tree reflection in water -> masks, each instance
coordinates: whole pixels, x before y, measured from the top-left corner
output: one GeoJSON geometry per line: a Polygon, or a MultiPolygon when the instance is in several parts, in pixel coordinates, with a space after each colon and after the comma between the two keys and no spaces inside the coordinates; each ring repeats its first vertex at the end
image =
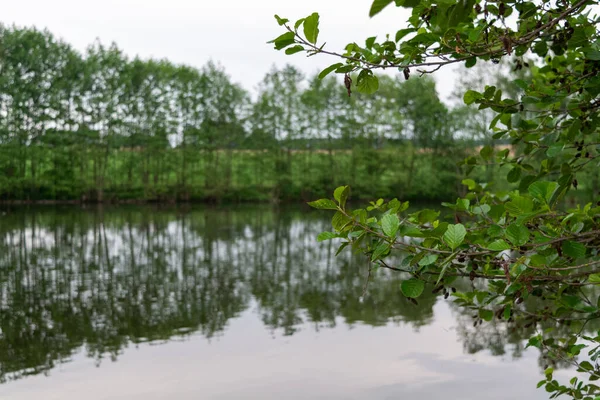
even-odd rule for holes
{"type": "MultiPolygon", "coordinates": [[[[334,326],[341,319],[347,324],[361,323],[378,326],[390,323],[407,323],[416,328],[432,322],[436,298],[429,289],[416,306],[407,301],[398,290],[402,275],[379,271],[371,277],[367,296],[361,301],[367,270],[365,259],[347,252],[336,258],[331,243],[316,244],[314,237],[330,225],[321,213],[298,209],[288,210],[252,206],[233,209],[210,208],[172,209],[129,207],[94,209],[67,208],[15,209],[4,214],[0,227],[0,381],[48,371],[58,363],[67,361],[78,349],[85,348],[88,356],[100,360],[107,356],[114,358],[129,345],[149,341],[163,341],[197,332],[207,338],[222,334],[230,320],[255,304],[262,321],[269,328],[291,336],[302,323],[310,323],[317,329],[334,326]]],[[[511,345],[513,355],[518,357],[523,349],[522,336],[531,333],[518,331],[506,334],[504,324],[485,324],[472,331],[472,318],[455,308],[458,330],[468,353],[490,348],[493,354],[503,354],[505,346],[511,345]]]]}

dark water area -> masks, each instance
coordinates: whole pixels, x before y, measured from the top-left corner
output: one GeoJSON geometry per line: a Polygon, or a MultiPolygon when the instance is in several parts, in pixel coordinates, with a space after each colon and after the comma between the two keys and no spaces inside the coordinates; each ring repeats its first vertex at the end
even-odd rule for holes
{"type": "MultiPolygon", "coordinates": [[[[503,323],[487,323],[473,328],[473,316],[427,290],[416,307],[399,293],[402,275],[381,270],[374,273],[363,297],[368,267],[364,258],[347,251],[335,258],[336,243],[316,243],[317,233],[330,228],[328,214],[298,206],[279,208],[248,205],[231,208],[199,207],[178,208],[127,206],[97,208],[72,206],[16,207],[4,209],[0,218],[0,398],[13,399],[357,399],[439,398],[466,399],[546,399],[545,391],[535,389],[543,363],[537,350],[525,349],[524,334],[508,333],[503,323]]],[[[558,379],[569,373],[557,372],[558,379]]]]}

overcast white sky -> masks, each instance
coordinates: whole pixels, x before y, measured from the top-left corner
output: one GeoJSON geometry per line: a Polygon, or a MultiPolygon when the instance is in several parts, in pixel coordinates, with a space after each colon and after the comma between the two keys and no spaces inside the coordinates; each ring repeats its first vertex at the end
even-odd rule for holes
{"type": "MultiPolygon", "coordinates": [[[[408,15],[405,10],[391,6],[383,13],[371,19],[367,16],[371,0],[227,0],[40,0],[20,0],[3,2],[0,17],[2,23],[46,28],[82,51],[97,38],[106,43],[114,42],[130,56],[138,55],[144,58],[166,58],[176,63],[182,63],[199,67],[211,59],[221,63],[234,80],[249,90],[253,90],[272,65],[295,64],[307,73],[312,73],[334,62],[331,57],[321,56],[308,58],[300,54],[288,56],[265,43],[283,32],[274,19],[274,14],[294,20],[316,11],[321,14],[320,39],[325,40],[329,49],[340,49],[350,41],[362,42],[369,36],[391,34],[404,25],[408,15]]],[[[445,98],[451,91],[453,74],[448,70],[435,73],[439,91],[445,98]]]]}

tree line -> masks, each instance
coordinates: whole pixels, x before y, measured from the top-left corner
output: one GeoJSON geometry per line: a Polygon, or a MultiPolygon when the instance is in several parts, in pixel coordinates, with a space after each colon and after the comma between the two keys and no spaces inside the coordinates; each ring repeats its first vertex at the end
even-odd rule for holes
{"type": "Polygon", "coordinates": [[[464,114],[448,108],[438,97],[434,81],[426,78],[406,80],[400,77],[382,76],[382,89],[375,96],[348,95],[343,85],[333,77],[322,80],[304,74],[292,65],[269,70],[253,95],[231,79],[220,64],[209,62],[200,69],[163,60],[131,58],[115,45],[105,46],[97,40],[82,54],[44,29],[0,26],[0,200],[80,200],[84,201],[141,200],[269,200],[306,199],[325,193],[332,184],[350,183],[360,195],[401,195],[406,198],[435,199],[454,194],[461,185],[456,162],[464,158],[467,140],[456,135],[464,121],[464,114]],[[384,173],[380,166],[392,158],[399,168],[384,173]]]}

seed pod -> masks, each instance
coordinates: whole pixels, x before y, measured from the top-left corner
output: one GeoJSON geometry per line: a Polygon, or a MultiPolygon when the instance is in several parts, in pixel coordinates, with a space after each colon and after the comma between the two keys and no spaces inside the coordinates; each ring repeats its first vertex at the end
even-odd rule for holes
{"type": "Polygon", "coordinates": [[[498,7],[498,12],[501,17],[504,17],[505,11],[506,11],[505,4],[502,2],[501,2],[498,7]]]}
{"type": "Polygon", "coordinates": [[[506,35],[501,37],[501,41],[502,41],[504,48],[507,54],[510,55],[512,54],[512,42],[509,36],[506,35]]]}
{"type": "Polygon", "coordinates": [[[351,95],[351,90],[352,80],[349,74],[347,72],[344,77],[344,82],[349,98],[351,95]]]}
{"type": "Polygon", "coordinates": [[[404,68],[403,72],[405,80],[408,80],[410,77],[410,71],[408,67],[404,68]]]}
{"type": "Polygon", "coordinates": [[[451,287],[452,293],[456,293],[457,289],[456,291],[456,288],[452,287],[452,289],[451,287]]]}
{"type": "Polygon", "coordinates": [[[469,277],[471,281],[474,281],[475,277],[475,272],[473,271],[471,271],[469,277]]]}

